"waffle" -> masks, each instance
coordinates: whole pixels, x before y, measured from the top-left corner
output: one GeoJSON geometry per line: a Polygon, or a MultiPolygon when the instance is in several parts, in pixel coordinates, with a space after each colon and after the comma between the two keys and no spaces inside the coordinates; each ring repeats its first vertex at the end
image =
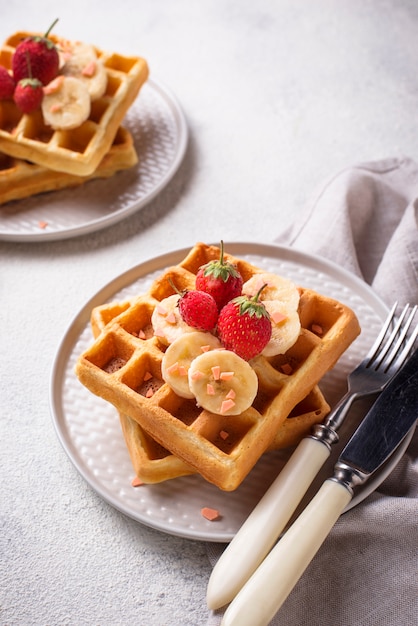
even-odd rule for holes
{"type": "MultiPolygon", "coordinates": [[[[353,311],[340,302],[301,287],[300,292],[299,314],[302,328],[296,343],[283,355],[267,358],[260,355],[250,362],[258,377],[258,392],[252,406],[238,416],[231,417],[213,414],[199,408],[194,401],[178,397],[161,378],[161,363],[164,349],[152,332],[150,321],[152,312],[158,302],[173,293],[172,282],[180,290],[193,288],[198,267],[218,257],[220,252],[217,247],[198,243],[180,264],[167,269],[153,284],[147,294],[138,297],[132,304],[105,327],[89,349],[80,356],[76,364],[76,373],[82,383],[93,393],[109,401],[123,414],[135,420],[148,435],[203,476],[208,481],[227,491],[236,489],[264,452],[269,448],[280,426],[296,405],[304,399],[360,332],[358,321],[353,311]],[[155,392],[151,397],[146,397],[145,391],[148,384],[154,384],[155,392]],[[227,443],[219,434],[223,431],[228,432],[227,443]],[[151,381],[143,382],[147,373],[152,375],[151,381]],[[139,337],[139,330],[143,330],[144,340],[139,337]]],[[[245,282],[260,270],[247,262],[225,255],[228,260],[235,262],[245,282]]]]}
{"type": "MultiPolygon", "coordinates": [[[[0,100],[0,151],[7,155],[32,162],[53,170],[61,171],[80,176],[88,176],[92,174],[109,150],[119,127],[128,109],[136,98],[141,87],[148,77],[148,66],[145,59],[138,57],[129,57],[96,49],[97,55],[102,60],[107,72],[107,87],[104,95],[91,103],[91,112],[89,118],[76,129],[64,131],[55,131],[45,124],[40,109],[29,115],[22,114],[12,100],[0,100]]],[[[22,39],[35,33],[17,32],[6,40],[0,52],[0,64],[9,69],[15,48],[22,39]]],[[[49,38],[58,44],[60,39],[52,34],[49,38]]]]}
{"type": "MultiPolygon", "coordinates": [[[[144,431],[138,423],[127,415],[120,414],[120,421],[124,438],[135,473],[139,479],[145,483],[156,483],[195,473],[196,470],[161,446],[150,436],[144,431]]],[[[296,406],[280,426],[278,431],[269,447],[269,450],[280,449],[296,445],[302,437],[308,435],[313,424],[322,422],[330,408],[318,387],[316,385],[305,399],[296,406]]],[[[91,311],[91,323],[94,336],[97,337],[104,328],[119,314],[127,310],[131,304],[129,300],[122,302],[114,302],[96,307],[91,311]]],[[[223,436],[226,445],[228,432],[224,431],[223,436]]]]}
{"type": "Polygon", "coordinates": [[[104,157],[95,171],[89,177],[83,177],[47,169],[42,166],[8,156],[0,153],[0,205],[10,201],[24,198],[44,192],[79,186],[90,180],[100,178],[109,178],[118,171],[130,168],[138,162],[138,158],[131,134],[123,127],[119,127],[110,150],[104,157]]]}

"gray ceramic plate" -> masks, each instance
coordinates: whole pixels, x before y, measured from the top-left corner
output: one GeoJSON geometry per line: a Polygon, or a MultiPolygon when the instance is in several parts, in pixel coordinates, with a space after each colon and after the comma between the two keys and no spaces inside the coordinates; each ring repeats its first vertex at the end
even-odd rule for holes
{"type": "Polygon", "coordinates": [[[120,221],[147,205],[169,182],[177,170],[184,156],[187,144],[188,132],[184,115],[174,95],[165,87],[151,79],[142,88],[139,95],[125,117],[123,124],[132,133],[139,160],[138,164],[128,170],[117,173],[109,179],[90,181],[81,187],[42,194],[0,206],[0,239],[12,241],[45,241],[66,239],[102,229],[120,221]],[[40,223],[47,223],[45,228],[40,227],[40,223]]]}
{"type": "MultiPolygon", "coordinates": [[[[288,457],[289,451],[275,452],[264,455],[249,475],[236,491],[225,493],[197,476],[182,477],[161,484],[142,486],[136,489],[131,486],[133,471],[120,428],[118,415],[114,407],[91,393],[79,383],[74,373],[74,366],[78,357],[92,342],[89,319],[91,308],[108,301],[123,300],[146,291],[156,276],[165,268],[180,261],[189,250],[180,250],[153,259],[135,267],[118,277],[98,292],[82,309],[73,320],[59,347],[51,377],[50,400],[52,415],[58,436],[67,454],[79,472],[94,490],[107,502],[127,515],[144,524],[164,532],[192,539],[220,542],[230,541],[247,516],[276,476],[288,457]],[[213,523],[201,517],[200,509],[205,506],[218,509],[222,517],[213,523]]],[[[321,382],[321,388],[330,404],[334,404],[346,389],[347,374],[360,362],[376,337],[387,314],[387,308],[366,284],[330,262],[283,247],[248,243],[226,243],[226,250],[272,272],[287,276],[298,284],[312,288],[347,304],[357,313],[362,329],[361,334],[321,382]]],[[[330,476],[336,457],[367,408],[358,403],[340,431],[340,441],[320,475],[316,484],[330,476]]],[[[409,441],[409,436],[375,477],[357,491],[350,505],[355,506],[376,489],[400,459],[409,441]]]]}

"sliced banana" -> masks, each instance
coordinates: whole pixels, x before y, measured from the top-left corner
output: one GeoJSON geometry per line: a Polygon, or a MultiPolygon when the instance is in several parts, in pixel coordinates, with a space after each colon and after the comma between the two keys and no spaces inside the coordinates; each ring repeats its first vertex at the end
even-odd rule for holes
{"type": "Polygon", "coordinates": [[[200,355],[191,362],[188,373],[189,385],[190,389],[200,406],[212,413],[223,415],[238,415],[250,407],[255,399],[258,388],[258,380],[255,372],[248,363],[231,351],[216,349],[200,355]]]}
{"type": "Polygon", "coordinates": [[[249,280],[244,283],[242,290],[243,294],[253,296],[266,284],[267,285],[260,294],[260,300],[279,300],[285,303],[292,309],[297,310],[299,304],[300,294],[295,284],[288,279],[272,273],[265,272],[261,272],[253,275],[249,280]]]}
{"type": "Polygon", "coordinates": [[[86,86],[92,101],[102,97],[106,90],[107,84],[107,73],[103,64],[98,58],[95,50],[93,46],[79,42],[73,42],[66,48],[65,55],[65,60],[60,72],[66,76],[74,77],[82,81],[86,86]]]}
{"type": "Polygon", "coordinates": [[[183,334],[174,341],[167,349],[162,360],[162,376],[165,381],[174,391],[178,395],[185,398],[193,398],[194,396],[190,389],[188,375],[190,365],[194,359],[210,350],[221,348],[221,343],[215,336],[207,332],[197,331],[183,334]]]}
{"type": "Polygon", "coordinates": [[[195,332],[196,330],[184,322],[181,316],[178,308],[179,294],[174,294],[164,299],[155,307],[151,317],[151,323],[154,331],[154,335],[159,339],[162,344],[167,346],[173,343],[179,337],[185,333],[195,332]]]}
{"type": "Polygon", "coordinates": [[[261,354],[267,357],[275,356],[279,354],[284,354],[295,343],[299,336],[301,328],[300,318],[298,312],[292,308],[289,304],[276,300],[263,300],[263,303],[267,310],[270,316],[272,327],[272,332],[270,340],[263,350],[261,354]]]}
{"type": "Polygon", "coordinates": [[[90,97],[87,89],[83,82],[75,78],[62,76],[59,76],[50,83],[44,89],[44,96],[42,102],[42,112],[45,123],[55,129],[69,130],[79,127],[83,122],[87,120],[90,114],[90,97]]]}

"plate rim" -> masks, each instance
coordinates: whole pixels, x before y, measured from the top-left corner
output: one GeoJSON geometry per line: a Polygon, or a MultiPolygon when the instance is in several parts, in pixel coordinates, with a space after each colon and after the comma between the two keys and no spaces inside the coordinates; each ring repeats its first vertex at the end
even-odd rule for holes
{"type": "MultiPolygon", "coordinates": [[[[70,355],[76,341],[88,322],[91,308],[108,300],[113,294],[149,273],[176,263],[187,255],[191,246],[171,250],[140,262],[116,276],[101,287],[89,298],[73,317],[58,345],[51,369],[49,384],[49,409],[57,437],[72,464],[94,492],[115,509],[142,524],[158,531],[188,539],[224,543],[231,541],[235,533],[214,530],[208,533],[198,529],[178,529],[158,520],[149,520],[130,511],[129,507],[121,505],[118,500],[107,493],[99,483],[93,484],[86,472],[85,468],[74,453],[74,443],[66,438],[62,423],[64,416],[61,404],[60,384],[70,355]]],[[[369,285],[357,276],[327,259],[283,245],[233,241],[225,243],[225,248],[233,255],[243,254],[242,248],[248,256],[255,255],[272,256],[281,260],[306,265],[315,270],[337,275],[337,280],[353,286],[355,292],[360,295],[363,299],[383,321],[388,313],[388,307],[369,285]]],[[[397,460],[378,475],[378,483],[375,487],[372,480],[367,482],[366,494],[359,498],[355,496],[346,510],[353,508],[374,491],[394,468],[406,448],[413,433],[412,429],[399,447],[397,460]]]]}
{"type": "Polygon", "coordinates": [[[189,140],[189,130],[185,114],[176,95],[161,79],[149,78],[143,87],[139,92],[135,102],[140,98],[142,89],[147,88],[156,93],[168,104],[176,124],[178,132],[178,138],[175,157],[164,175],[151,191],[144,197],[134,202],[125,208],[118,209],[107,215],[89,221],[79,225],[50,232],[45,231],[37,233],[10,233],[2,231],[0,221],[0,241],[25,243],[59,241],[74,238],[99,231],[111,226],[127,218],[149,204],[165,187],[172,179],[178,170],[184,158],[189,140]]]}

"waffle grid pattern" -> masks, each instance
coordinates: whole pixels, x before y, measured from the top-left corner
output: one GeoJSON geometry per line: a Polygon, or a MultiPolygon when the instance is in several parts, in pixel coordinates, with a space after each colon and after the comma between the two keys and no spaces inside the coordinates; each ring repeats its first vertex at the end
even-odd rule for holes
{"type": "MultiPolygon", "coordinates": [[[[0,150],[13,157],[30,161],[48,168],[81,176],[91,175],[110,148],[117,131],[126,113],[138,94],[141,87],[148,77],[148,66],[146,60],[140,57],[130,57],[115,53],[96,49],[98,56],[103,63],[107,73],[107,86],[105,95],[91,103],[91,112],[89,118],[76,129],[69,131],[56,131],[44,124],[41,111],[26,115],[22,114],[12,100],[0,101],[0,150]]],[[[7,39],[0,51],[0,63],[9,69],[15,48],[22,39],[34,33],[18,32],[7,39]]],[[[53,41],[59,45],[59,37],[50,36],[53,41]]]]}
{"type": "MultiPolygon", "coordinates": [[[[120,414],[120,422],[125,441],[136,476],[141,480],[149,484],[160,482],[195,473],[197,471],[179,458],[172,454],[144,431],[138,423],[127,415],[120,414]]],[[[313,424],[322,422],[329,410],[329,406],[319,388],[315,386],[305,399],[296,406],[280,426],[268,450],[281,449],[295,445],[303,436],[308,435],[313,424]]],[[[91,314],[91,323],[94,336],[97,338],[101,331],[116,317],[128,309],[131,305],[130,301],[113,302],[95,307],[91,314]]],[[[148,390],[144,385],[143,394],[148,390]]],[[[153,383],[148,383],[151,388],[153,383]]]]}
{"type": "MultiPolygon", "coordinates": [[[[351,309],[333,299],[322,296],[308,289],[302,289],[299,310],[302,328],[298,341],[285,355],[268,359],[260,356],[251,361],[259,379],[259,391],[252,407],[234,419],[209,413],[196,407],[194,401],[179,398],[161,379],[161,362],[164,349],[150,331],[150,318],[155,304],[173,293],[168,277],[178,289],[193,288],[196,274],[201,265],[220,256],[218,247],[198,243],[180,264],[169,269],[156,279],[146,295],[138,297],[131,305],[104,328],[94,343],[78,360],[76,371],[81,382],[94,393],[113,403],[120,413],[130,416],[157,442],[194,469],[210,482],[227,491],[235,489],[271,444],[279,428],[293,408],[307,396],[322,377],[335,363],[359,332],[358,321],[351,309]],[[144,378],[150,373],[156,389],[151,397],[142,396],[144,378]],[[230,433],[226,441],[218,436],[223,429],[230,433]],[[141,328],[145,332],[146,340],[138,338],[141,328]],[[322,329],[319,336],[312,328],[322,329]]],[[[229,257],[238,267],[245,281],[260,270],[247,262],[229,257]]]]}
{"type": "Polygon", "coordinates": [[[126,128],[120,127],[117,132],[109,152],[103,158],[96,170],[90,176],[84,177],[51,170],[39,165],[18,159],[0,153],[0,205],[13,200],[22,199],[40,193],[82,185],[86,182],[93,179],[110,177],[118,171],[130,168],[138,162],[138,157],[133,142],[132,136],[126,128]]]}

